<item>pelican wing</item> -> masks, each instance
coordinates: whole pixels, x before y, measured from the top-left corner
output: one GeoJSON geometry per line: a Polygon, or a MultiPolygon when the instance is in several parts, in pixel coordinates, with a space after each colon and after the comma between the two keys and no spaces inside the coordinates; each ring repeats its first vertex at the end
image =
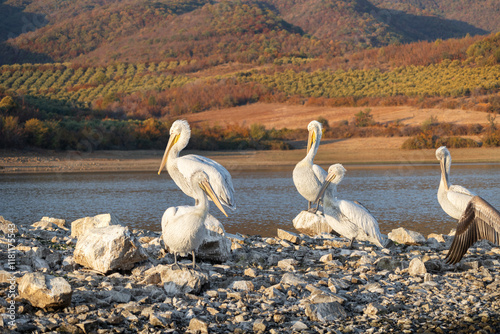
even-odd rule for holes
{"type": "Polygon", "coordinates": [[[346,200],[338,200],[339,210],[340,208],[341,213],[358,226],[359,230],[357,238],[362,240],[366,239],[376,244],[383,248],[384,238],[380,231],[378,223],[374,216],[363,206],[353,202],[346,200]]]}
{"type": "Polygon", "coordinates": [[[485,239],[499,245],[500,235],[500,212],[479,196],[474,196],[469,202],[465,210],[458,223],[456,233],[446,258],[446,262],[450,264],[454,264],[459,262],[470,247],[478,240],[485,239]]]}
{"type": "Polygon", "coordinates": [[[467,189],[461,186],[457,185],[453,185],[451,186],[450,186],[449,190],[446,194],[447,197],[450,203],[451,203],[462,213],[473,196],[477,196],[475,194],[471,192],[467,189]]]}
{"type": "Polygon", "coordinates": [[[230,173],[220,164],[208,158],[197,155],[187,155],[177,159],[177,167],[187,180],[190,180],[192,174],[198,170],[203,170],[207,175],[209,179],[209,182],[221,203],[232,209],[236,208],[234,197],[234,189],[230,173]]]}
{"type": "Polygon", "coordinates": [[[328,197],[324,204],[324,213],[325,219],[329,226],[337,233],[341,235],[350,239],[355,238],[358,233],[358,228],[356,224],[355,224],[344,215],[336,207],[332,205],[328,197]]]}
{"type": "Polygon", "coordinates": [[[178,206],[176,207],[171,207],[167,209],[164,213],[162,217],[161,224],[162,230],[164,230],[166,226],[174,221],[179,217],[193,210],[193,206],[178,206]]]}

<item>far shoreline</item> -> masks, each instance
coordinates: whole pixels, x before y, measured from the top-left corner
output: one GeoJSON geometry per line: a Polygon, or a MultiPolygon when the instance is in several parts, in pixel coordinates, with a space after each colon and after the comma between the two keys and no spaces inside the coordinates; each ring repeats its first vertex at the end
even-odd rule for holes
{"type": "MultiPolygon", "coordinates": [[[[47,173],[123,172],[152,172],[157,173],[164,150],[108,150],[88,152],[39,150],[15,150],[1,149],[0,154],[0,174],[47,173]]],[[[364,168],[368,167],[395,168],[405,166],[419,167],[418,166],[438,165],[435,155],[435,149],[411,150],[403,150],[399,148],[403,137],[389,138],[355,138],[344,140],[327,141],[321,145],[315,159],[315,163],[325,168],[334,163],[341,163],[351,168],[364,168]]],[[[305,148],[282,151],[275,150],[269,151],[184,151],[180,154],[199,154],[217,161],[230,171],[282,170],[293,169],[296,163],[305,157],[305,148]]],[[[500,164],[500,147],[492,148],[470,148],[450,149],[454,164],[500,164]]]]}

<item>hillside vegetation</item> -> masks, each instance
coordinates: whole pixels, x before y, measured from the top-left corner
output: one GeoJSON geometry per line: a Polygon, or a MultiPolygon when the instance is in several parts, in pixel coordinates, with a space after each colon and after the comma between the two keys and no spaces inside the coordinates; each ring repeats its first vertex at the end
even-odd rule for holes
{"type": "MultiPolygon", "coordinates": [[[[499,4],[495,1],[448,0],[437,3],[433,1],[337,0],[263,0],[259,1],[161,0],[74,0],[7,0],[0,5],[3,31],[0,35],[0,147],[22,147],[26,145],[56,149],[157,148],[173,119],[185,114],[262,102],[336,106],[412,105],[425,106],[440,103],[452,108],[471,108],[493,114],[500,112],[500,33],[490,33],[498,30],[498,16],[499,4]],[[467,5],[469,15],[460,14],[467,5]]],[[[330,125],[329,136],[415,136],[406,148],[430,147],[446,142],[460,146],[500,145],[494,117],[488,127],[480,126],[464,130],[442,124],[424,129],[373,123],[366,127],[355,124],[330,125]],[[490,136],[480,142],[446,138],[461,135],[490,136]]],[[[266,129],[264,125],[255,124],[249,127],[195,127],[191,147],[205,149],[290,148],[286,141],[303,137],[303,132],[266,129]]]]}

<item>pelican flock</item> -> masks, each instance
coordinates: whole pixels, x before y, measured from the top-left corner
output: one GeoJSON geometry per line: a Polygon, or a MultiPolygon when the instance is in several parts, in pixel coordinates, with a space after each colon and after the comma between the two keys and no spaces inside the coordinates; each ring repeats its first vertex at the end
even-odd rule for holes
{"type": "Polygon", "coordinates": [[[308,130],[308,140],[307,144],[306,155],[304,159],[297,163],[293,171],[293,181],[296,188],[300,195],[302,195],[308,202],[308,210],[316,213],[318,206],[312,208],[312,204],[316,199],[321,187],[325,180],[327,173],[324,169],[314,163],[314,158],[317,153],[320,143],[322,135],[322,124],[314,120],[309,123],[307,128],[308,130]]]}
{"type": "MultiPolygon", "coordinates": [[[[177,264],[177,253],[193,253],[193,267],[195,267],[195,252],[202,243],[208,232],[204,222],[209,214],[209,201],[213,201],[216,206],[227,216],[223,206],[235,210],[234,189],[230,173],[220,164],[210,159],[197,155],[187,155],[180,157],[179,153],[185,148],[189,141],[191,132],[187,121],[177,120],[171,126],[169,140],[158,171],[159,175],[165,166],[169,174],[178,187],[187,195],[195,200],[195,206],[169,207],[162,216],[162,238],[174,256],[174,264],[177,264]]],[[[322,136],[322,125],[317,121],[311,121],[308,125],[308,138],[306,156],[295,165],[293,172],[293,181],[297,190],[308,202],[308,211],[312,214],[316,214],[321,203],[325,220],[334,231],[349,239],[351,247],[355,239],[370,242],[383,248],[387,241],[386,236],[381,233],[378,222],[368,209],[357,202],[337,198],[337,185],[343,180],[346,170],[341,164],[332,164],[327,172],[314,162],[322,136]]],[[[486,201],[462,186],[452,185],[450,181],[451,155],[446,147],[442,146],[436,150],[435,154],[440,163],[441,177],[437,195],[438,201],[444,211],[452,217],[459,220],[455,237],[446,257],[447,263],[454,264],[460,261],[469,248],[478,240],[485,239],[498,244],[500,240],[500,213],[486,201]]]]}
{"type": "MultiPolygon", "coordinates": [[[[339,199],[335,196],[329,196],[324,199],[323,204],[324,212],[326,220],[332,229],[350,240],[350,247],[355,239],[362,240],[371,242],[380,247],[384,247],[385,238],[380,231],[378,222],[372,214],[363,206],[358,203],[347,200],[339,199]]],[[[316,198],[316,202],[320,200],[324,195],[326,190],[332,185],[336,186],[341,182],[344,177],[346,170],[341,164],[334,164],[329,167],[325,181],[316,198]]]]}
{"type": "Polygon", "coordinates": [[[196,201],[195,206],[184,206],[170,207],[164,212],[161,223],[162,229],[162,238],[165,244],[174,255],[174,265],[177,265],[177,253],[192,253],[193,263],[191,263],[195,269],[195,252],[202,243],[206,236],[207,230],[204,224],[208,213],[209,207],[208,196],[212,200],[219,209],[227,216],[227,215],[209,182],[209,178],[204,171],[198,170],[191,175],[190,182],[190,186],[192,196],[196,201]]]}
{"type": "Polygon", "coordinates": [[[452,160],[451,159],[451,155],[449,151],[445,146],[442,146],[436,150],[436,158],[440,161],[441,171],[441,178],[437,195],[438,201],[445,212],[454,219],[459,219],[465,210],[467,205],[475,194],[462,186],[456,185],[452,185],[449,180],[450,170],[452,160]]]}

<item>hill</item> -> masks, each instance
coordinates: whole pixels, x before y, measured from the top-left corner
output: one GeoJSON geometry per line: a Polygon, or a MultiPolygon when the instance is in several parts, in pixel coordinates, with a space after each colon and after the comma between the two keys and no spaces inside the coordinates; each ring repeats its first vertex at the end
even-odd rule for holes
{"type": "Polygon", "coordinates": [[[453,38],[498,31],[498,1],[488,1],[446,0],[437,5],[434,1],[332,0],[268,0],[254,1],[166,0],[79,0],[62,2],[54,0],[6,0],[0,6],[2,29],[0,36],[0,63],[37,63],[70,61],[80,63],[104,65],[115,62],[136,62],[159,61],[166,59],[204,59],[212,63],[222,63],[230,61],[269,63],[282,56],[321,57],[331,58],[349,51],[407,42],[453,38]],[[467,15],[460,14],[462,6],[467,6],[467,15]]]}

